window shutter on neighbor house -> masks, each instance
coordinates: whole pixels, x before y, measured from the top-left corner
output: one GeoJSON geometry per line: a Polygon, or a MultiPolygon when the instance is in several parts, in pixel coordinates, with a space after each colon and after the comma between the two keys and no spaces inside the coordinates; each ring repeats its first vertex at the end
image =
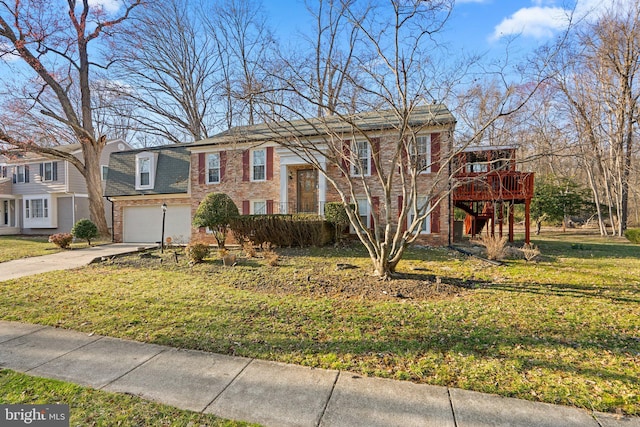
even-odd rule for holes
{"type": "Polygon", "coordinates": [[[44,163],[40,163],[39,166],[39,173],[41,183],[43,180],[44,182],[44,163]]]}
{"type": "Polygon", "coordinates": [[[206,181],[205,175],[206,173],[206,157],[205,153],[199,153],[198,156],[198,183],[203,185],[206,181]]]}
{"type": "Polygon", "coordinates": [[[267,200],[266,203],[266,214],[271,215],[275,214],[274,213],[274,201],[272,200],[267,200]]]}
{"type": "MultiPolygon", "coordinates": [[[[440,233],[440,218],[441,204],[439,203],[433,210],[430,215],[431,221],[431,233],[440,233]]],[[[432,203],[438,202],[437,201],[437,199],[433,198],[432,203]]]]}
{"type": "Polygon", "coordinates": [[[245,150],[242,154],[242,170],[243,176],[242,180],[246,182],[246,181],[250,181],[250,150],[245,150]]]}
{"type": "Polygon", "coordinates": [[[24,182],[27,183],[29,182],[29,167],[30,166],[26,165],[24,167],[24,182]]]}
{"type": "Polygon", "coordinates": [[[431,173],[435,173],[439,172],[440,168],[440,161],[441,139],[441,133],[432,133],[431,136],[431,173]]]}
{"type": "Polygon", "coordinates": [[[52,180],[57,182],[58,176],[57,171],[58,173],[58,167],[57,169],[58,162],[53,162],[52,165],[52,180]]]}
{"type": "Polygon", "coordinates": [[[267,147],[266,150],[266,180],[272,180],[273,178],[273,171],[274,151],[274,147],[267,147]]]}
{"type": "Polygon", "coordinates": [[[242,201],[242,214],[245,215],[249,215],[250,213],[250,202],[249,200],[246,200],[242,201]]]}

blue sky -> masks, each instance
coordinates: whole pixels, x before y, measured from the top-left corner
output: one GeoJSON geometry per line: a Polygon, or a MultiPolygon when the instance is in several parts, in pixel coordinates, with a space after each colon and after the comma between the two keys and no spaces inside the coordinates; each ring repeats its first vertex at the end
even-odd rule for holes
{"type": "MultiPolygon", "coordinates": [[[[549,40],[566,28],[569,16],[575,8],[576,15],[583,16],[590,12],[594,16],[617,1],[621,4],[632,4],[637,0],[457,0],[451,19],[443,35],[444,40],[457,49],[463,49],[471,53],[504,52],[504,41],[515,36],[517,48],[521,51],[529,50],[549,40]]],[[[303,28],[308,17],[303,0],[263,0],[264,8],[277,32],[282,37],[303,28]]]]}

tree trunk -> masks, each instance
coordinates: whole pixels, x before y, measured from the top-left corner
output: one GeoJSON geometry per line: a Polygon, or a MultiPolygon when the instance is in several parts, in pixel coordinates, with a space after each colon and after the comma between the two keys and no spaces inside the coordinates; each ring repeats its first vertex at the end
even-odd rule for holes
{"type": "Polygon", "coordinates": [[[110,236],[110,231],[106,219],[104,204],[101,178],[100,173],[100,159],[105,140],[105,138],[102,138],[94,143],[86,142],[83,146],[83,153],[85,166],[83,172],[87,187],[90,216],[91,221],[95,223],[101,236],[110,236]]]}

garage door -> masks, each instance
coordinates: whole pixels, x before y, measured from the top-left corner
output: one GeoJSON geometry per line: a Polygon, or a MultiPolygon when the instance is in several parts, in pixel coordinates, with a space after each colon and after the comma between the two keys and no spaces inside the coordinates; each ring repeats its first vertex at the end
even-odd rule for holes
{"type": "MultiPolygon", "coordinates": [[[[131,243],[147,243],[158,242],[161,240],[162,228],[162,212],[160,206],[135,206],[124,208],[123,217],[123,241],[131,243]]],[[[188,243],[191,232],[191,226],[190,205],[168,205],[166,214],[165,225],[165,237],[171,237],[175,243],[188,243]]]]}

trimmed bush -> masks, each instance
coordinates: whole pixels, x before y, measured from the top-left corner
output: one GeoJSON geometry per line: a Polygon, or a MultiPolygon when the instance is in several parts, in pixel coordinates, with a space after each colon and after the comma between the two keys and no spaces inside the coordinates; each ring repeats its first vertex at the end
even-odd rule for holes
{"type": "Polygon", "coordinates": [[[48,241],[54,244],[58,247],[64,249],[68,249],[73,239],[73,235],[70,233],[58,233],[49,236],[48,241]]]}
{"type": "Polygon", "coordinates": [[[74,237],[87,240],[89,246],[91,244],[91,239],[98,238],[99,234],[97,226],[91,221],[88,219],[81,219],[75,223],[71,231],[71,233],[74,237]]]}
{"type": "Polygon", "coordinates": [[[239,216],[239,212],[237,207],[231,198],[227,195],[223,193],[209,193],[202,201],[199,205],[193,219],[193,223],[194,227],[208,227],[213,233],[219,248],[224,248],[228,229],[231,220],[239,216]]]}
{"type": "MultiPolygon", "coordinates": [[[[324,212],[325,214],[325,220],[334,226],[335,230],[335,238],[336,242],[339,240],[340,230],[347,226],[350,222],[349,218],[347,214],[346,209],[344,204],[340,202],[329,202],[325,204],[324,212]]],[[[351,209],[355,211],[355,205],[350,205],[351,209]]]]}
{"type": "Polygon", "coordinates": [[[267,242],[280,247],[293,247],[322,246],[330,242],[332,237],[331,227],[320,215],[306,214],[296,214],[294,215],[246,215],[238,217],[231,221],[231,229],[237,242],[243,242],[247,241],[257,246],[261,246],[267,242]]]}
{"type": "Polygon", "coordinates": [[[628,229],[624,232],[624,236],[631,242],[635,244],[640,244],[640,229],[634,228],[636,229],[628,229]]]}
{"type": "Polygon", "coordinates": [[[201,242],[192,242],[186,246],[185,252],[187,257],[191,263],[199,263],[203,261],[210,253],[210,247],[208,244],[201,242]]]}

